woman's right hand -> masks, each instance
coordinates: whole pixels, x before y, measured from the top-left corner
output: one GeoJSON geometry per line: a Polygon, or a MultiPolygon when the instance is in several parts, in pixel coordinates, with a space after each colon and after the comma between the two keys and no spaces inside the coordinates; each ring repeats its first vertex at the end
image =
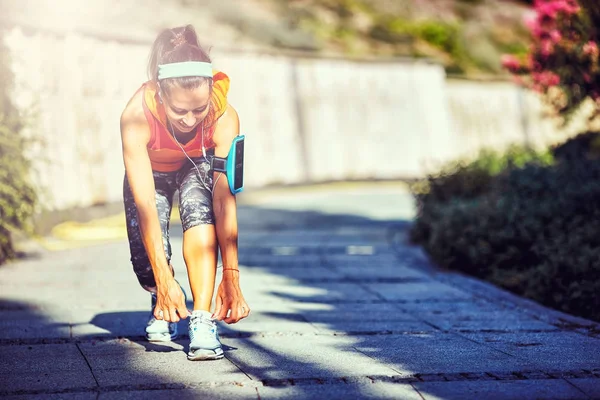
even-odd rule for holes
{"type": "Polygon", "coordinates": [[[155,318],[159,320],[164,320],[170,322],[177,322],[181,319],[185,319],[191,315],[185,303],[185,297],[181,288],[177,281],[172,278],[165,282],[157,285],[157,302],[153,313],[155,318]]]}

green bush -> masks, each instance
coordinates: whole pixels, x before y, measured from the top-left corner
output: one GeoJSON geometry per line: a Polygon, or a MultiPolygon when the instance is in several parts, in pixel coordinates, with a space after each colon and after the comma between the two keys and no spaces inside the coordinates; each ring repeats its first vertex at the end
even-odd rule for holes
{"type": "Polygon", "coordinates": [[[455,55],[458,51],[459,43],[458,39],[459,29],[457,26],[437,21],[424,21],[415,25],[414,30],[417,35],[427,42],[453,55],[455,55]]]}
{"type": "Polygon", "coordinates": [[[372,27],[369,33],[370,37],[378,41],[387,43],[408,42],[412,42],[414,39],[413,27],[411,22],[399,17],[393,18],[387,17],[379,18],[372,27]]]}
{"type": "Polygon", "coordinates": [[[574,162],[582,158],[587,158],[594,159],[600,157],[600,132],[588,131],[572,138],[559,145],[552,148],[552,152],[556,160],[563,162],[574,162]]]}
{"type": "Polygon", "coordinates": [[[494,177],[509,169],[521,167],[533,162],[543,165],[550,165],[553,161],[552,154],[548,151],[539,152],[516,145],[512,145],[503,153],[488,149],[483,149],[475,160],[453,162],[444,167],[436,174],[428,175],[425,179],[414,184],[412,190],[417,197],[418,202],[422,203],[432,201],[438,203],[442,203],[460,198],[474,198],[488,191],[494,177]]]}
{"type": "Polygon", "coordinates": [[[419,214],[413,225],[410,233],[413,241],[419,243],[425,243],[429,241],[432,230],[432,226],[436,221],[447,222],[442,215],[448,213],[450,209],[462,209],[465,204],[476,204],[481,200],[477,198],[490,191],[494,177],[510,169],[522,167],[529,162],[544,165],[550,165],[553,160],[550,152],[538,152],[517,146],[510,146],[504,154],[491,150],[483,150],[474,161],[462,161],[448,164],[439,173],[429,175],[424,179],[413,184],[411,190],[416,200],[419,214]]]}
{"type": "Polygon", "coordinates": [[[31,220],[36,202],[36,194],[30,179],[30,164],[24,155],[27,141],[20,133],[23,127],[17,111],[10,101],[10,94],[11,88],[8,83],[13,82],[8,66],[7,51],[3,47],[0,40],[0,186],[0,264],[16,256],[10,233],[17,231],[31,231],[31,220]]]}
{"type": "Polygon", "coordinates": [[[385,16],[378,19],[370,32],[372,38],[390,43],[401,41],[407,41],[407,38],[417,37],[430,44],[454,56],[458,56],[462,55],[462,46],[459,39],[460,30],[459,26],[438,21],[429,20],[425,21],[413,21],[400,17],[393,17],[385,16]]]}
{"type": "Polygon", "coordinates": [[[472,178],[473,166],[466,175],[461,169],[451,180],[444,176],[444,183],[454,185],[448,188],[438,187],[432,192],[415,193],[419,206],[419,213],[411,232],[413,241],[424,246],[434,262],[448,269],[457,270],[489,281],[512,292],[532,299],[550,307],[593,320],[600,321],[600,243],[600,163],[592,159],[580,158],[573,161],[551,163],[545,153],[520,165],[510,163],[499,173],[490,173],[481,190],[477,191],[467,184],[472,178]]]}

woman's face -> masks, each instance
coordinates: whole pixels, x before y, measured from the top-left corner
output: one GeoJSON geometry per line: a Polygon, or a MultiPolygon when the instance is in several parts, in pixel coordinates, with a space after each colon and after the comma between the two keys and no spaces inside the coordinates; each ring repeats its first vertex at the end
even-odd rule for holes
{"type": "Polygon", "coordinates": [[[195,89],[190,90],[175,86],[170,89],[168,96],[162,91],[162,100],[165,106],[165,111],[168,119],[174,128],[182,133],[188,133],[196,129],[199,123],[203,121],[206,117],[209,111],[210,95],[210,89],[208,83],[204,83],[195,89]]]}

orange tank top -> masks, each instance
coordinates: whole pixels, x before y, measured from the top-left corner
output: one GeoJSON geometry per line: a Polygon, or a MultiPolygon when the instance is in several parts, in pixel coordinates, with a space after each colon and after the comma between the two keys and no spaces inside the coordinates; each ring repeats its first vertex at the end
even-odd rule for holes
{"type": "MultiPolygon", "coordinates": [[[[179,170],[188,159],[166,127],[166,116],[164,105],[160,103],[156,83],[149,81],[143,84],[144,91],[143,96],[143,108],[150,130],[150,139],[147,145],[152,170],[162,172],[170,172],[179,170]]],[[[224,114],[227,106],[227,95],[229,88],[229,77],[224,72],[213,71],[213,88],[210,100],[210,110],[205,119],[198,125],[195,136],[189,142],[182,146],[189,157],[202,157],[202,131],[204,131],[204,145],[206,149],[214,148],[215,144],[212,139],[216,125],[216,121],[224,114]]]]}

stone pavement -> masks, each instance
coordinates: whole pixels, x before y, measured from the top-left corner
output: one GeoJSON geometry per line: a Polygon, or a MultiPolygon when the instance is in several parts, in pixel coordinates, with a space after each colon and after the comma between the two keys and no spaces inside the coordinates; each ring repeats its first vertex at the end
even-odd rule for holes
{"type": "MultiPolygon", "coordinates": [[[[555,312],[460,274],[439,270],[427,261],[420,249],[406,243],[406,231],[413,213],[410,197],[400,184],[340,185],[267,191],[240,196],[240,255],[242,287],[253,312],[250,317],[236,325],[220,327],[227,358],[211,362],[187,362],[186,322],[180,323],[181,339],[169,344],[151,344],[143,340],[143,328],[149,312],[150,297],[139,288],[129,265],[127,243],[121,239],[61,251],[39,252],[17,262],[0,267],[0,397],[11,399],[115,399],[170,398],[247,399],[312,398],[345,399],[361,398],[394,399],[579,399],[600,398],[600,330],[598,324],[555,312]]],[[[182,259],[180,226],[171,227],[176,274],[187,289],[187,279],[182,259]]]]}

